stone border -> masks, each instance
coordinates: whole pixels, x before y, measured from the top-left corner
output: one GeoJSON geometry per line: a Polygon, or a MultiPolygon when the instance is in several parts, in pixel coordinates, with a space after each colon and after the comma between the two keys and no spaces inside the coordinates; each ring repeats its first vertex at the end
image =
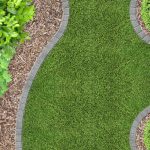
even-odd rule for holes
{"type": "Polygon", "coordinates": [[[141,112],[140,112],[134,121],[131,128],[130,133],[130,138],[129,136],[131,150],[139,150],[137,148],[136,141],[136,137],[137,129],[139,125],[143,118],[145,118],[147,115],[148,114],[150,113],[150,106],[149,106],[146,108],[141,112]]]}
{"type": "Polygon", "coordinates": [[[138,21],[137,14],[137,12],[138,0],[131,0],[130,5],[130,13],[129,11],[130,15],[130,19],[131,23],[133,26],[134,30],[143,41],[149,44],[150,44],[150,35],[145,33],[141,27],[138,21]]]}
{"type": "Polygon", "coordinates": [[[67,26],[69,17],[69,0],[61,0],[62,2],[63,12],[62,21],[60,25],[59,29],[52,39],[51,40],[42,51],[39,56],[36,60],[29,74],[25,85],[23,89],[19,104],[17,115],[16,124],[16,150],[22,150],[22,132],[23,120],[25,108],[27,100],[28,94],[30,90],[32,83],[38,71],[38,70],[42,64],[44,60],[49,53],[55,45],[63,35],[67,26]]]}

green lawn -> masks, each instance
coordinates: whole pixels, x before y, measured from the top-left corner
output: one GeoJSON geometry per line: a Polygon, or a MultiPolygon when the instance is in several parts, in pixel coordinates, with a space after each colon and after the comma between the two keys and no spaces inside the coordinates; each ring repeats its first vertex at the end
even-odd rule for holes
{"type": "Polygon", "coordinates": [[[133,121],[139,112],[143,110],[146,106],[150,105],[150,47],[138,38],[131,25],[129,18],[129,6],[130,0],[70,0],[70,5],[71,13],[67,31],[64,36],[46,59],[39,71],[34,81],[30,92],[26,109],[23,131],[23,149],[26,150],[129,150],[129,133],[133,121]]]}

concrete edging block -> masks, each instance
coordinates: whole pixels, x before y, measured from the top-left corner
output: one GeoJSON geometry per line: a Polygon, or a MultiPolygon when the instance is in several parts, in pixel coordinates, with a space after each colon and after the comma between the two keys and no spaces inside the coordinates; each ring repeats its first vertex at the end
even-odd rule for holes
{"type": "Polygon", "coordinates": [[[141,112],[140,112],[136,118],[135,119],[132,125],[130,132],[129,141],[131,149],[132,150],[139,150],[137,149],[136,140],[136,135],[137,129],[140,123],[144,117],[146,117],[147,114],[150,113],[150,106],[146,108],[141,112]]]}
{"type": "Polygon", "coordinates": [[[145,33],[144,32],[139,23],[137,17],[137,12],[138,0],[131,0],[130,5],[129,13],[130,15],[130,20],[135,32],[136,32],[140,39],[144,41],[145,43],[150,44],[150,35],[145,33]]]}
{"type": "Polygon", "coordinates": [[[53,48],[55,45],[63,35],[67,27],[69,16],[69,0],[60,0],[62,1],[62,5],[63,13],[61,24],[59,28],[59,29],[54,36],[43,49],[42,51],[36,60],[29,74],[26,82],[24,86],[20,100],[17,114],[16,125],[16,150],[22,150],[22,128],[24,113],[25,107],[27,100],[28,94],[30,90],[32,83],[38,71],[38,70],[46,57],[53,48]]]}

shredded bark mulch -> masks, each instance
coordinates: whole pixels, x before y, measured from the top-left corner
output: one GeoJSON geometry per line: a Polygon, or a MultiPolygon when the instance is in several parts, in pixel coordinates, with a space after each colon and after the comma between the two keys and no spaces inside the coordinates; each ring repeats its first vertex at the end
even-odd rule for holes
{"type": "Polygon", "coordinates": [[[141,7],[142,3],[141,5],[142,1],[143,0],[137,0],[138,3],[137,8],[137,18],[138,22],[140,25],[142,29],[146,35],[150,35],[150,31],[147,29],[145,24],[142,19],[141,14],[141,7]]]}
{"type": "MultiPolygon", "coordinates": [[[[137,149],[140,150],[146,150],[146,147],[144,143],[144,131],[146,123],[150,120],[150,114],[147,114],[147,116],[143,118],[139,125],[137,129],[136,137],[136,141],[137,149]]],[[[142,0],[138,0],[137,13],[137,15],[138,21],[142,29],[145,33],[146,35],[150,35],[150,31],[146,28],[145,24],[142,19],[141,14],[141,6],[142,0]]]]}
{"type": "Polygon", "coordinates": [[[19,101],[22,91],[24,85],[26,81],[28,75],[36,59],[39,55],[39,54],[47,43],[54,35],[59,28],[60,25],[63,12],[62,11],[62,5],[61,0],[33,0],[36,10],[36,14],[33,20],[33,21],[28,24],[27,25],[25,30],[30,33],[31,40],[27,41],[23,44],[19,46],[13,59],[10,64],[9,69],[12,76],[12,81],[9,85],[9,89],[6,93],[1,99],[0,97],[0,150],[15,150],[15,136],[16,118],[19,101]]]}
{"type": "Polygon", "coordinates": [[[147,114],[147,116],[143,118],[139,125],[137,129],[136,137],[136,141],[137,149],[140,150],[147,150],[145,145],[144,142],[144,131],[146,123],[150,120],[150,114],[147,114]]]}

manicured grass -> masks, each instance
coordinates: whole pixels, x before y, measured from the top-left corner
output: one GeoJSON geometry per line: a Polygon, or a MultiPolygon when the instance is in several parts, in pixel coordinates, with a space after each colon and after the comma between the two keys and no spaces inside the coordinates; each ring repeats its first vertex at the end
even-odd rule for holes
{"type": "Polygon", "coordinates": [[[70,0],[71,13],[68,28],[65,35],[49,55],[40,69],[33,83],[29,96],[25,114],[23,134],[23,146],[24,150],[129,150],[129,134],[132,123],[138,113],[143,110],[146,106],[150,105],[150,47],[138,38],[131,25],[129,18],[129,6],[130,0],[108,0],[70,0]]]}
{"type": "Polygon", "coordinates": [[[148,150],[150,150],[150,121],[148,121],[145,126],[144,133],[144,143],[147,149],[148,150]]]}

